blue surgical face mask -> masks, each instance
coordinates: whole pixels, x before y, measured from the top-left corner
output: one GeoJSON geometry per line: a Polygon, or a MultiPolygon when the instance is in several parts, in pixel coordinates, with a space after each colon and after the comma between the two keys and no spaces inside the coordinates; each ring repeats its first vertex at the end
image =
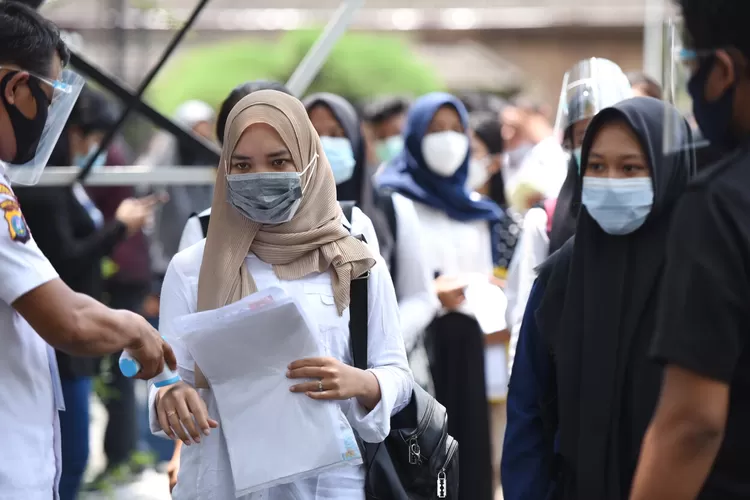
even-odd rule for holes
{"type": "Polygon", "coordinates": [[[714,145],[729,150],[735,146],[735,142],[731,129],[735,89],[734,85],[727,89],[721,97],[714,101],[708,101],[705,97],[705,86],[717,59],[712,56],[702,60],[698,69],[688,82],[687,87],[692,99],[694,117],[704,137],[714,145]]]}
{"type": "MultiPolygon", "coordinates": [[[[99,147],[99,144],[92,144],[87,154],[83,155],[79,154],[76,154],[73,159],[73,165],[78,166],[82,168],[86,165],[91,157],[95,154],[99,147]]],[[[93,164],[92,169],[96,170],[106,165],[107,157],[107,153],[108,152],[104,151],[96,157],[93,164]]]]}
{"type": "Polygon", "coordinates": [[[384,163],[390,161],[399,154],[400,154],[404,147],[404,138],[400,135],[395,135],[376,143],[376,154],[380,162],[384,163]]]}
{"type": "MultiPolygon", "coordinates": [[[[316,154],[306,168],[301,172],[270,172],[239,174],[230,174],[226,176],[229,201],[237,210],[249,219],[257,223],[273,225],[288,222],[293,218],[299,208],[306,185],[302,186],[301,179],[308,170],[314,169],[317,163],[316,154]]],[[[312,171],[308,178],[308,182],[311,177],[312,171]]]]}
{"type": "Polygon", "coordinates": [[[335,181],[337,185],[350,180],[354,172],[356,163],[351,142],[346,138],[324,136],[320,138],[326,156],[332,169],[335,181]]]}
{"type": "Polygon", "coordinates": [[[620,179],[587,177],[583,177],[582,202],[593,219],[598,223],[602,230],[611,235],[625,235],[634,232],[643,225],[652,209],[654,196],[651,177],[620,179]]]}

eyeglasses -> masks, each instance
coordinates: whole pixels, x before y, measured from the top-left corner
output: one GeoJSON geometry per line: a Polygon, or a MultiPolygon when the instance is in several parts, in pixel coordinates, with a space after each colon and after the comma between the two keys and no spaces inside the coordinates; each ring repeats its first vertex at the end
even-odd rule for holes
{"type": "Polygon", "coordinates": [[[52,97],[49,102],[53,104],[59,94],[68,94],[72,92],[73,88],[71,85],[60,80],[54,80],[23,69],[0,65],[0,70],[6,70],[9,72],[25,72],[36,79],[52,88],[53,92],[52,97]]]}

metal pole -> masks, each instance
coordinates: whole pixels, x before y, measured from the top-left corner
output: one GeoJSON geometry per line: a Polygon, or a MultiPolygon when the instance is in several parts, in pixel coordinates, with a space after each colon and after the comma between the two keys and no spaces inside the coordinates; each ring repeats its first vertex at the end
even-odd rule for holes
{"type": "Polygon", "coordinates": [[[644,0],[645,4],[644,9],[644,25],[643,56],[644,72],[651,77],[655,79],[663,86],[663,24],[666,11],[664,0],[644,0]]]}
{"type": "Polygon", "coordinates": [[[176,124],[171,120],[161,114],[113,78],[88,62],[76,53],[71,52],[71,64],[79,72],[85,75],[88,79],[93,81],[112,94],[126,105],[150,120],[152,124],[170,133],[182,143],[191,144],[215,155],[217,162],[220,155],[220,150],[216,145],[196,134],[192,134],[176,124]]]}
{"type": "Polygon", "coordinates": [[[295,70],[286,85],[293,95],[301,97],[317,75],[341,36],[346,32],[356,13],[364,4],[366,0],[344,0],[335,13],[333,17],[326,26],[323,32],[308,52],[295,70]]]}
{"type": "MultiPolygon", "coordinates": [[[[140,99],[149,85],[185,36],[187,32],[195,22],[201,12],[207,4],[209,0],[200,0],[194,9],[189,18],[173,38],[163,53],[161,58],[148,74],[138,87],[135,96],[140,99]]],[[[83,168],[78,178],[79,180],[83,180],[90,172],[93,166],[95,159],[109,147],[117,132],[125,121],[133,105],[128,105],[122,113],[119,119],[112,128],[102,140],[95,155],[91,156],[87,163],[83,168]]]]}

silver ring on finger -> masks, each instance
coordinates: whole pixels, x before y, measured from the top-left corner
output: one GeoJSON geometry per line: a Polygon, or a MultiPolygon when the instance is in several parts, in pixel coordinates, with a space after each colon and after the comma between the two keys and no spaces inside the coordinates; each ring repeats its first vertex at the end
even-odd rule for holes
{"type": "Polygon", "coordinates": [[[176,411],[172,411],[170,412],[166,412],[167,419],[168,418],[169,418],[175,415],[176,415],[177,412],[176,411]]]}
{"type": "Polygon", "coordinates": [[[320,380],[318,382],[318,392],[323,392],[324,390],[323,382],[324,381],[320,380]]]}

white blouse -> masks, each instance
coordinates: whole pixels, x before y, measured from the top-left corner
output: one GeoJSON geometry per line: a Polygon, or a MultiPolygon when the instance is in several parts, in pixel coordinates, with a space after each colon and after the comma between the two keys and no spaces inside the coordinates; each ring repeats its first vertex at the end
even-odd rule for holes
{"type": "Polygon", "coordinates": [[[537,269],[549,255],[549,240],[547,232],[548,217],[546,211],[541,208],[532,208],[527,212],[523,222],[522,230],[513,257],[509,266],[506,285],[506,296],[508,300],[508,306],[506,317],[511,333],[509,349],[509,374],[512,369],[515,354],[523,318],[530,293],[537,276],[537,269]]]}
{"type": "MultiPolygon", "coordinates": [[[[369,413],[354,399],[339,402],[340,409],[360,437],[366,442],[382,442],[390,431],[390,418],[409,403],[413,386],[413,378],[407,362],[401,330],[395,293],[385,262],[377,255],[377,263],[372,269],[368,285],[368,359],[370,370],[377,378],[381,389],[381,402],[369,413]]],[[[277,286],[308,307],[307,311],[318,323],[318,337],[323,353],[352,365],[349,335],[349,308],[339,317],[335,307],[330,272],[316,273],[295,281],[279,280],[270,266],[251,254],[246,259],[246,264],[259,289],[277,286]]],[[[235,500],[234,488],[226,443],[220,426],[198,444],[183,446],[178,483],[173,492],[174,500],[235,500]]],[[[198,279],[205,243],[201,242],[174,256],[165,277],[161,296],[160,331],[173,348],[177,357],[179,373],[187,383],[194,384],[194,361],[170,328],[176,317],[196,312],[198,279]]],[[[239,500],[351,500],[364,499],[364,465],[340,468],[309,478],[240,497],[239,500]]],[[[206,403],[210,417],[220,420],[215,399],[210,389],[200,389],[199,393],[206,403]]],[[[160,430],[154,405],[156,390],[151,387],[149,408],[151,431],[158,434],[160,430]]],[[[263,462],[263,450],[258,450],[257,461],[263,462]]]]}
{"type": "MultiPolygon", "coordinates": [[[[493,264],[490,226],[487,221],[462,222],[451,218],[443,212],[423,204],[414,202],[420,224],[424,251],[423,258],[434,276],[441,275],[480,274],[489,278],[493,273],[493,264]]],[[[499,365],[491,361],[506,358],[506,348],[503,344],[485,348],[485,369],[487,381],[507,379],[507,365],[499,365]]],[[[416,381],[425,386],[429,386],[428,362],[426,352],[422,348],[411,354],[410,358],[416,381]]],[[[471,317],[476,316],[466,301],[456,311],[471,317]]],[[[498,395],[488,385],[488,396],[492,401],[504,398],[505,391],[498,395]]],[[[440,308],[440,314],[446,314],[447,310],[440,308]]]]}
{"type": "Polygon", "coordinates": [[[433,283],[435,271],[425,257],[425,249],[419,217],[413,201],[395,192],[392,198],[397,225],[396,243],[394,251],[397,263],[396,290],[401,316],[401,322],[404,340],[408,351],[414,348],[421,334],[434,318],[441,306],[433,283]]]}

